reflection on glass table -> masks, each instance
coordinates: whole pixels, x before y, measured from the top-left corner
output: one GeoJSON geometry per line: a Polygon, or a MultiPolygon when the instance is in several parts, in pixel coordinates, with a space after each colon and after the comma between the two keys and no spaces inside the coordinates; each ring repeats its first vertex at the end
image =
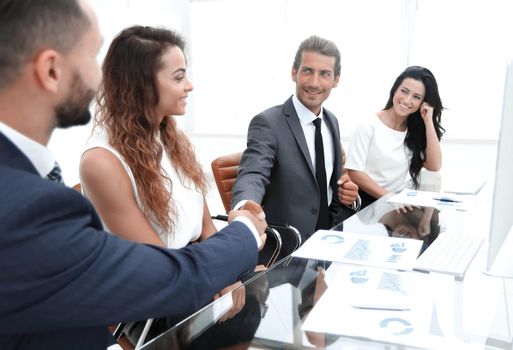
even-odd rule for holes
{"type": "MultiPolygon", "coordinates": [[[[443,228],[440,219],[440,210],[431,207],[417,206],[409,206],[386,202],[390,198],[394,195],[391,193],[377,201],[372,205],[359,212],[340,224],[332,228],[333,230],[396,237],[419,239],[423,241],[420,254],[436,239],[443,228]]],[[[424,191],[436,192],[441,189],[442,181],[440,174],[436,172],[422,171],[421,173],[419,190],[424,191]]]]}
{"type": "Polygon", "coordinates": [[[333,230],[393,237],[409,238],[422,240],[423,244],[421,249],[421,253],[436,239],[441,231],[440,216],[440,210],[429,207],[400,207],[397,205],[386,201],[388,196],[354,215],[342,223],[334,227],[333,230]]]}
{"type": "MultiPolygon", "coordinates": [[[[503,280],[482,274],[485,255],[479,253],[463,281],[455,281],[451,276],[413,272],[403,272],[384,269],[366,269],[360,267],[353,271],[356,265],[333,263],[319,260],[287,257],[265,272],[257,274],[245,283],[246,293],[246,303],[241,312],[228,321],[219,322],[226,307],[221,298],[170,329],[162,331],[161,335],[146,344],[142,349],[311,349],[316,348],[339,349],[399,349],[422,348],[488,348],[491,343],[498,348],[511,348],[511,336],[508,330],[502,331],[497,324],[504,307],[499,304],[501,300],[511,299],[511,294],[505,293],[503,280]],[[385,317],[382,328],[396,334],[411,334],[414,322],[421,322],[425,329],[426,343],[421,338],[414,348],[410,343],[396,342],[384,337],[375,337],[372,332],[354,337],[343,330],[328,327],[331,331],[317,331],[305,330],[304,326],[307,321],[314,322],[312,329],[322,330],[326,320],[338,320],[351,323],[357,320],[370,325],[372,312],[362,307],[360,311],[352,309],[351,314],[344,312],[344,299],[360,294],[343,285],[341,276],[349,271],[352,281],[362,288],[376,276],[378,290],[384,285],[390,285],[402,278],[418,295],[403,302],[405,311],[387,310],[382,312],[406,312],[418,310],[416,318],[405,323],[401,317],[385,317]],[[318,317],[320,305],[329,310],[322,316],[318,317]],[[340,295],[339,301],[332,296],[340,295]]],[[[462,231],[486,227],[487,205],[483,205],[470,212],[461,212],[421,207],[402,212],[383,198],[333,229],[351,232],[422,239],[425,247],[437,237],[449,231],[462,231]]],[[[381,296],[367,305],[387,305],[381,296]]],[[[371,295],[361,288],[362,294],[371,295]]],[[[403,289],[395,288],[402,293],[403,289]]]]}
{"type": "MultiPolygon", "coordinates": [[[[328,303],[328,314],[315,319],[316,327],[322,330],[323,319],[343,320],[347,322],[358,321],[371,325],[370,311],[362,309],[362,316],[357,316],[345,314],[339,304],[331,299],[323,299],[331,288],[338,294],[338,287],[325,275],[337,267],[352,267],[346,264],[338,264],[306,259],[284,259],[272,268],[246,283],[247,297],[244,309],[233,318],[225,322],[219,322],[223,307],[216,301],[148,343],[141,349],[304,349],[313,348],[344,349],[348,348],[381,349],[396,349],[390,342],[377,340],[370,335],[350,336],[334,332],[304,330],[303,325],[315,312],[318,305],[328,303]]],[[[444,348],[464,348],[468,345],[474,348],[485,348],[497,308],[497,296],[501,296],[499,283],[491,283],[483,288],[482,281],[467,278],[464,285],[450,278],[435,282],[424,279],[424,284],[419,286],[424,292],[419,298],[431,295],[422,306],[422,325],[432,338],[423,348],[431,349],[435,343],[444,348]]],[[[405,332],[419,320],[409,321],[408,325],[402,324],[393,317],[385,317],[388,323],[381,327],[395,334],[405,332]]],[[[357,283],[363,284],[370,275],[352,275],[357,283]]],[[[397,349],[417,348],[402,344],[397,349]]],[[[426,278],[427,274],[404,272],[426,278]]]]}

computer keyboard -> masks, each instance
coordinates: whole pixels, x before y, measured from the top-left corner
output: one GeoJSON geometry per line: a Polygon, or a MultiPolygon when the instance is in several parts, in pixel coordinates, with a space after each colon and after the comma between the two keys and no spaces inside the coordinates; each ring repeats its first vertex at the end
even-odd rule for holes
{"type": "Polygon", "coordinates": [[[484,239],[480,236],[475,235],[453,234],[445,232],[438,236],[417,260],[413,270],[419,271],[434,272],[453,275],[458,280],[462,280],[467,269],[482,243],[484,239]]]}

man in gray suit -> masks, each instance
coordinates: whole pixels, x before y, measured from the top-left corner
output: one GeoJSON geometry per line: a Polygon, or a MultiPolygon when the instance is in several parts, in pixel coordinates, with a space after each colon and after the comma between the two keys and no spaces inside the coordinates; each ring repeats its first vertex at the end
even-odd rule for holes
{"type": "Polygon", "coordinates": [[[268,222],[295,226],[301,233],[303,241],[318,229],[327,229],[356,211],[359,205],[358,186],[352,182],[347,174],[343,174],[343,153],[338,122],[333,114],[321,106],[329,96],[332,88],[337,87],[340,76],[340,53],[334,42],[315,36],[311,36],[302,42],[296,54],[292,70],[292,79],[296,84],[296,93],[283,104],[267,109],[253,118],[248,129],[247,149],[244,151],[238,172],[238,176],[232,192],[232,207],[238,208],[246,200],[252,200],[262,204],[268,222]]]}

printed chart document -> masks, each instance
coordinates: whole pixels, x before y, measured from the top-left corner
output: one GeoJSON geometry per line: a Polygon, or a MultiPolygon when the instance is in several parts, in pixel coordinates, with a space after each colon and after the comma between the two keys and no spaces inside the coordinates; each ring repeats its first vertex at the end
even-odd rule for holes
{"type": "Polygon", "coordinates": [[[421,191],[409,189],[405,189],[387,200],[389,202],[406,205],[429,207],[433,207],[441,209],[450,209],[466,211],[473,209],[481,198],[476,195],[465,195],[450,193],[421,191]]]}
{"type": "Polygon", "coordinates": [[[403,270],[412,270],[422,245],[422,241],[413,239],[371,235],[356,233],[344,232],[328,230],[320,230],[315,233],[297,250],[291,255],[298,257],[363,265],[394,269],[403,270]]]}
{"type": "Polygon", "coordinates": [[[433,295],[433,281],[426,275],[413,272],[402,272],[379,269],[363,266],[358,266],[336,263],[331,265],[327,272],[330,276],[327,289],[313,308],[302,326],[304,332],[324,333],[369,339],[379,341],[433,349],[461,348],[461,341],[452,336],[452,329],[438,331],[443,337],[433,334],[433,317],[435,306],[433,295]]]}

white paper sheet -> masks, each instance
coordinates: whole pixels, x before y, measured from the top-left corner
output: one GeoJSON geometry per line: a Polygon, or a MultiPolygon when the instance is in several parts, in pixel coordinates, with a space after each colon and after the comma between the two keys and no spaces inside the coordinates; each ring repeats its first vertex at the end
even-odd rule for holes
{"type": "Polygon", "coordinates": [[[377,340],[417,346],[419,336],[429,335],[429,329],[431,310],[433,304],[426,292],[422,292],[420,280],[416,280],[417,274],[409,273],[401,273],[364,267],[357,267],[349,265],[344,265],[339,267],[337,276],[312,310],[302,327],[304,331],[308,331],[368,338],[377,340]],[[420,303],[419,298],[424,299],[420,303]]]}
{"type": "Polygon", "coordinates": [[[315,233],[297,250],[291,256],[330,261],[340,262],[402,270],[412,270],[413,267],[422,245],[422,241],[418,240],[402,238],[370,235],[356,233],[322,230],[320,230],[315,233]]]}
{"type": "Polygon", "coordinates": [[[407,189],[405,189],[387,200],[390,202],[400,204],[416,206],[433,207],[440,209],[450,209],[466,211],[473,209],[479,201],[479,197],[476,195],[463,195],[451,193],[435,192],[422,191],[407,189]]]}
{"type": "Polygon", "coordinates": [[[428,275],[410,272],[400,272],[343,264],[332,264],[326,273],[330,280],[329,287],[319,300],[308,316],[302,327],[305,332],[324,333],[369,339],[424,348],[446,348],[452,344],[458,348],[466,348],[468,344],[463,344],[461,340],[456,339],[450,334],[445,333],[443,338],[430,333],[434,302],[431,290],[434,286],[428,275]],[[365,305],[369,308],[360,308],[365,305]]]}
{"type": "Polygon", "coordinates": [[[480,190],[484,187],[488,180],[488,178],[493,178],[493,176],[489,174],[467,174],[464,176],[448,176],[442,178],[442,192],[466,195],[473,195],[478,194],[480,190]]]}

